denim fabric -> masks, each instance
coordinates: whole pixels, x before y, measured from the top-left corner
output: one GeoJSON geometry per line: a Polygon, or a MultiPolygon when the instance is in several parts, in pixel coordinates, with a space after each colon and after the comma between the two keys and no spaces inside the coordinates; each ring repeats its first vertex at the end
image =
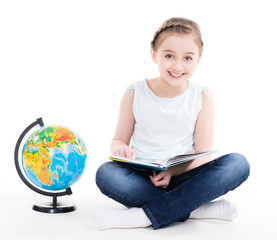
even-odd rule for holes
{"type": "Polygon", "coordinates": [[[148,175],[152,175],[152,169],[142,169],[115,162],[108,162],[100,166],[96,174],[96,183],[103,194],[128,207],[142,207],[142,208],[152,223],[153,229],[158,229],[179,220],[186,221],[189,217],[191,212],[206,203],[236,188],[248,178],[250,171],[250,167],[245,157],[237,153],[233,153],[225,155],[191,170],[178,176],[172,177],[169,186],[165,189],[155,187],[151,182],[148,175]]]}

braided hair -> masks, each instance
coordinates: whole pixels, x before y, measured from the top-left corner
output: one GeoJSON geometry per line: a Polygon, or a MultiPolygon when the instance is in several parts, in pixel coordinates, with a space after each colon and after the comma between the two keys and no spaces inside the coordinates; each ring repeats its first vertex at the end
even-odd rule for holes
{"type": "Polygon", "coordinates": [[[151,42],[151,48],[156,52],[160,43],[162,33],[171,32],[181,34],[192,34],[195,39],[196,43],[199,48],[199,55],[201,56],[203,49],[203,44],[200,29],[197,23],[188,19],[184,18],[173,18],[166,20],[162,25],[155,33],[152,41],[151,42]]]}

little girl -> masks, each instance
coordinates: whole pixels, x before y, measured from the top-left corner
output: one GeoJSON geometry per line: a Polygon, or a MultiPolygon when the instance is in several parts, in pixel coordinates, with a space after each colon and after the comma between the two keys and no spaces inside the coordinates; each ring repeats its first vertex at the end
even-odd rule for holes
{"type": "MultiPolygon", "coordinates": [[[[151,44],[151,57],[158,67],[160,75],[156,78],[136,82],[125,93],[121,102],[118,122],[111,146],[111,154],[134,159],[158,159],[179,154],[209,151],[213,149],[213,130],[214,118],[213,99],[210,91],[189,80],[200,61],[203,48],[203,44],[199,27],[195,22],[182,18],[173,18],[164,22],[155,34],[151,44]]],[[[189,218],[217,218],[231,221],[235,215],[235,206],[226,200],[211,201],[236,188],[248,178],[250,170],[249,165],[245,157],[237,153],[232,153],[212,160],[210,156],[201,157],[192,161],[175,166],[160,172],[132,167],[118,162],[108,162],[101,165],[96,174],[96,182],[102,193],[127,207],[126,209],[104,209],[97,214],[96,225],[98,229],[147,227],[152,225],[153,229],[158,229],[177,221],[184,221],[189,218]]]]}

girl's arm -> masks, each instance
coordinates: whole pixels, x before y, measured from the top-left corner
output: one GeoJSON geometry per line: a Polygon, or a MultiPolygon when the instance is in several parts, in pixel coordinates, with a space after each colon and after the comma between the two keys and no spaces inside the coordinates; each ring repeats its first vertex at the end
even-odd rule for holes
{"type": "Polygon", "coordinates": [[[127,91],[123,96],[121,101],[119,115],[116,130],[110,147],[111,153],[111,154],[116,155],[127,158],[135,159],[136,157],[134,152],[129,146],[130,141],[133,133],[134,125],[135,121],[132,108],[133,104],[134,96],[131,91],[127,91]]]}
{"type": "MultiPolygon", "coordinates": [[[[195,153],[205,152],[208,151],[213,151],[214,123],[214,103],[212,93],[208,90],[202,91],[202,108],[199,114],[195,125],[194,138],[194,149],[195,153]]],[[[174,176],[181,174],[185,172],[201,165],[211,160],[211,154],[206,156],[202,157],[186,163],[184,164],[178,165],[170,170],[174,176]]]]}
{"type": "MultiPolygon", "coordinates": [[[[195,127],[194,138],[195,143],[194,144],[195,153],[203,152],[208,151],[212,151],[213,149],[214,127],[214,103],[212,94],[209,90],[205,90],[202,94],[202,109],[199,114],[195,127]]],[[[204,162],[204,163],[211,160],[211,155],[209,155],[198,159],[202,161],[204,162]]]]}

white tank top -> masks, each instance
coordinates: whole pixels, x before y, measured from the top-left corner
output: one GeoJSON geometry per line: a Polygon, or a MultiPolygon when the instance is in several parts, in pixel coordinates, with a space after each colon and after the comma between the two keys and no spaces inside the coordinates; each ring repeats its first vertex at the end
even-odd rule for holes
{"type": "Polygon", "coordinates": [[[140,158],[152,160],[173,156],[179,154],[190,153],[194,153],[194,130],[196,121],[199,113],[202,107],[202,94],[203,88],[194,82],[190,82],[187,90],[182,94],[174,98],[162,98],[155,95],[148,86],[146,80],[145,80],[134,83],[134,91],[133,112],[135,119],[135,123],[134,130],[131,142],[131,146],[134,150],[138,159],[140,158]]]}

